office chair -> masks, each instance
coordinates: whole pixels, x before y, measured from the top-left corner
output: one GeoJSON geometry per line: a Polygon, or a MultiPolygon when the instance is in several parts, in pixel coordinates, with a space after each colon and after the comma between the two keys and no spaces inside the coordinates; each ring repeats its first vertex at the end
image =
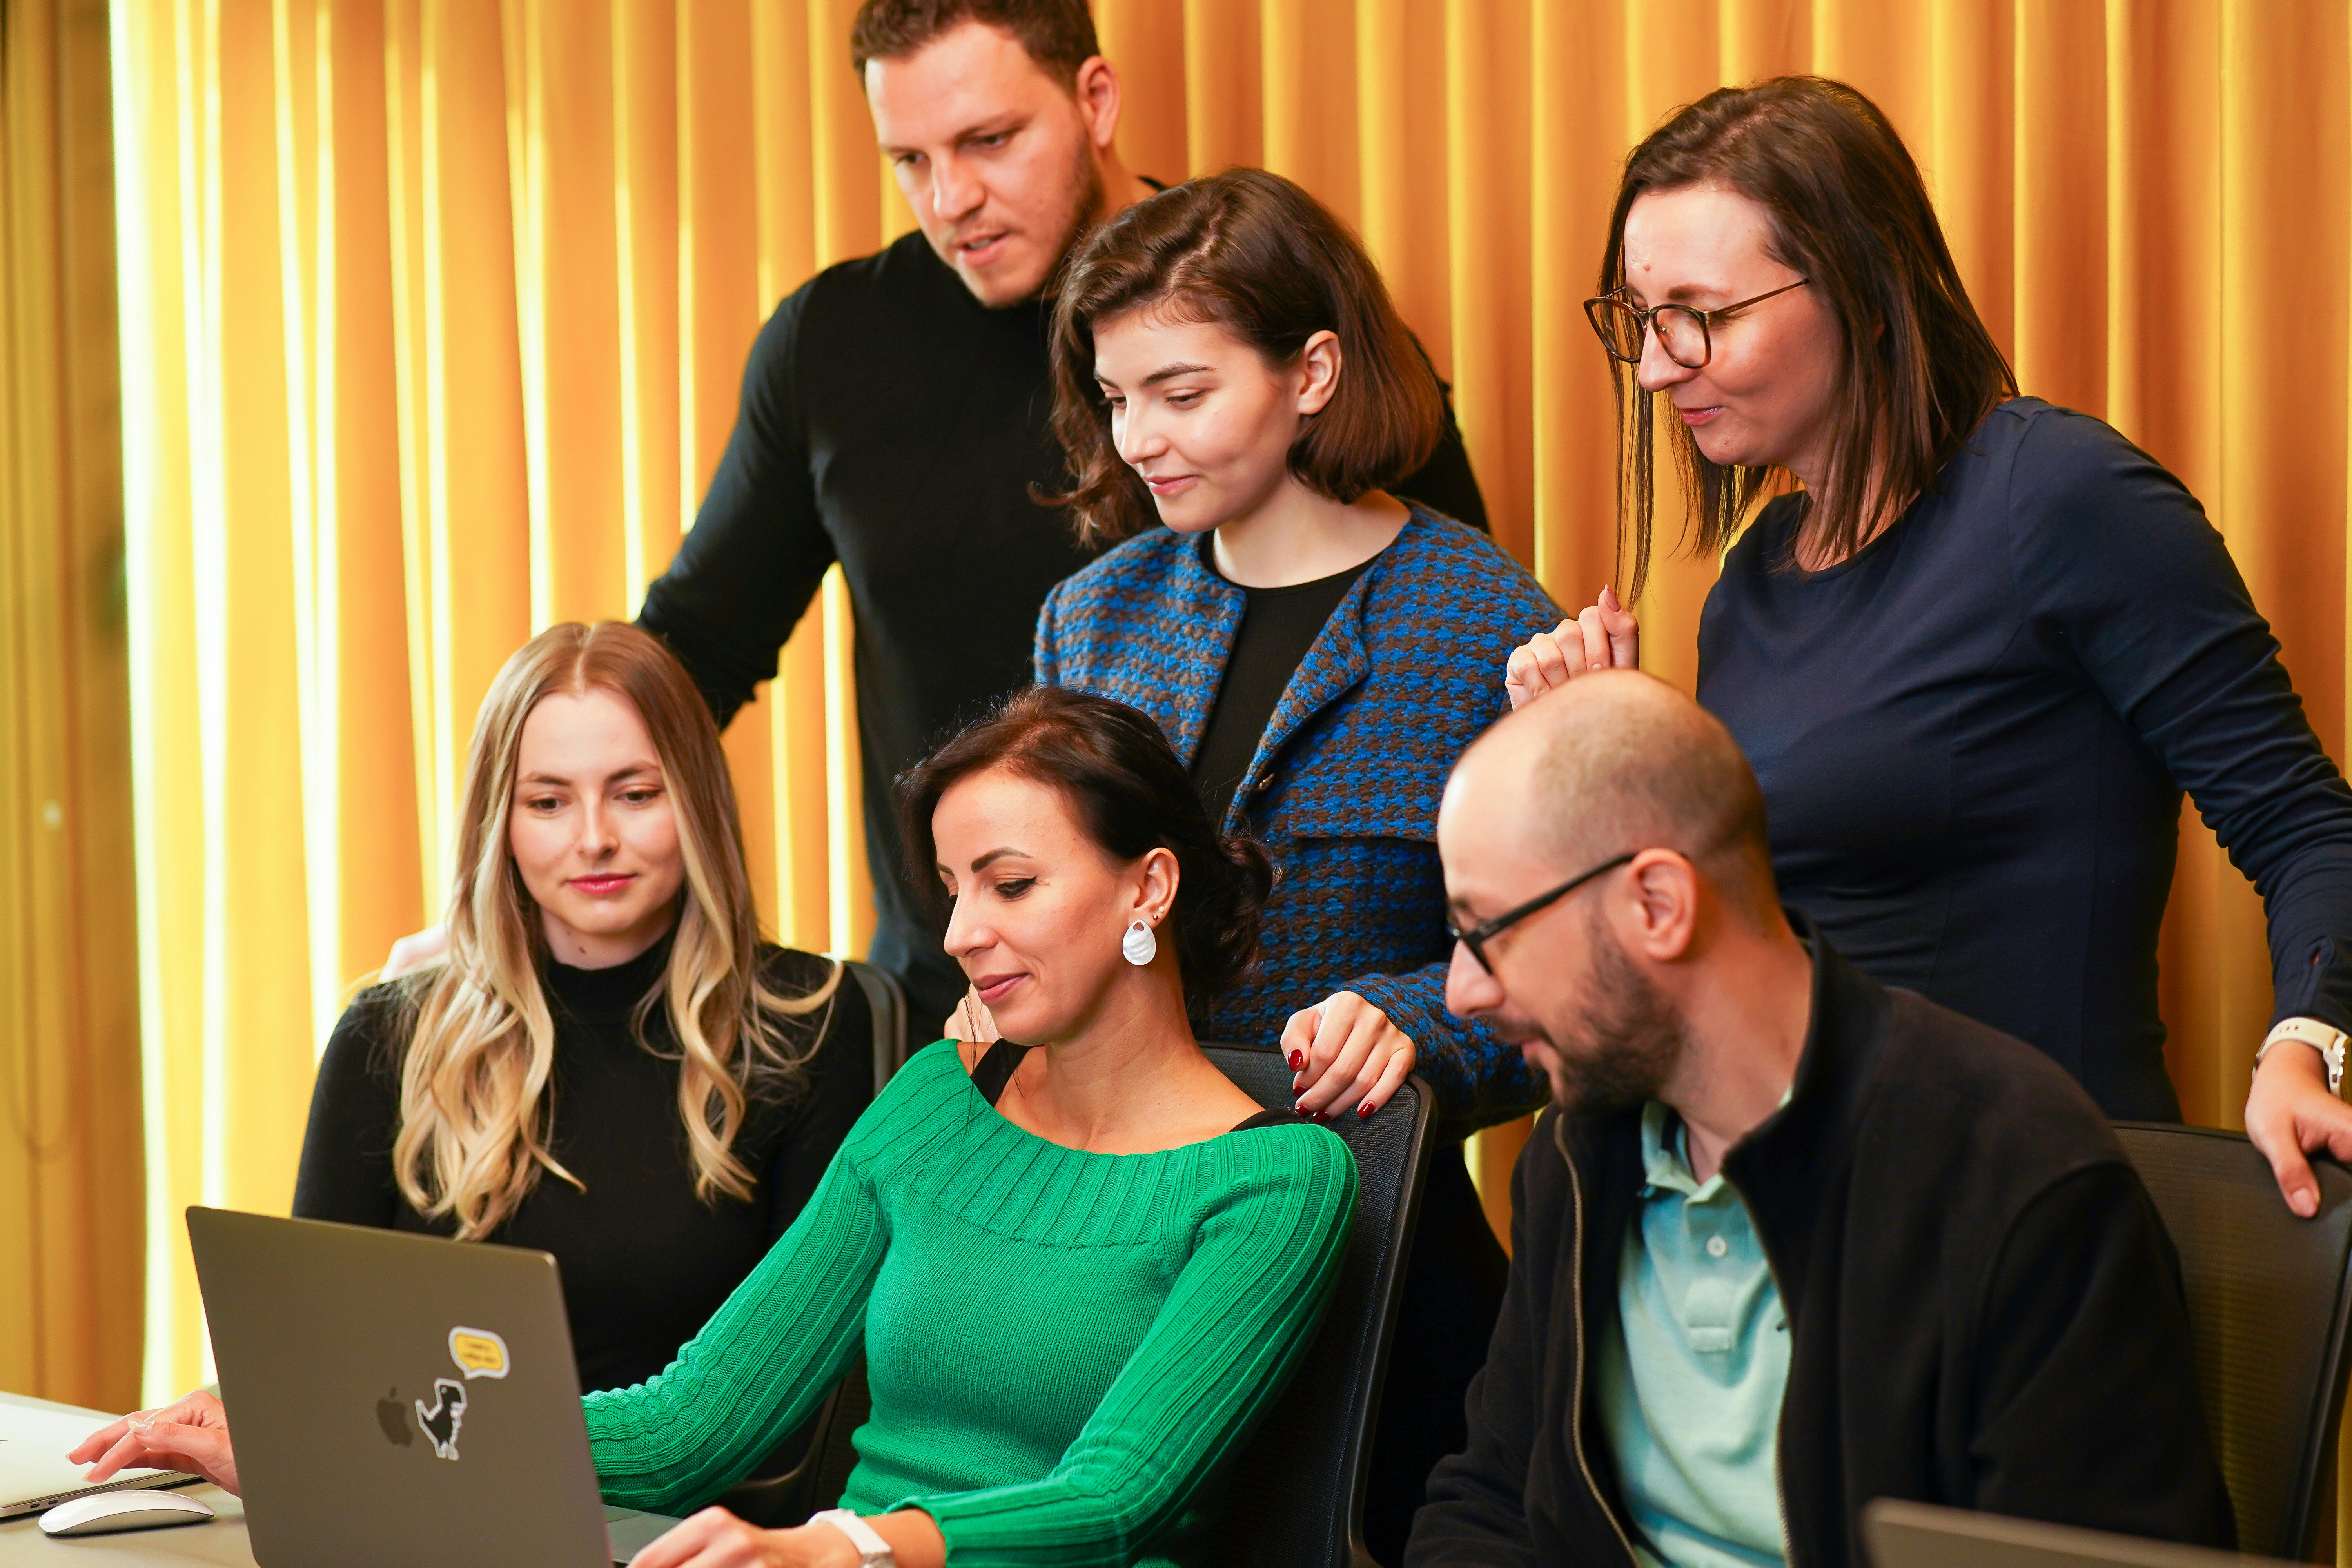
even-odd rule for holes
{"type": "MultiPolygon", "coordinates": [[[[1416,1075],[1370,1121],[1344,1115],[1331,1125],[1354,1151],[1360,1175],[1357,1206],[1338,1282],[1322,1324],[1293,1378],[1226,1473],[1226,1500],[1217,1525],[1187,1555],[1224,1568],[1378,1568],[1363,1544],[1362,1527],[1371,1442],[1403,1278],[1431,1155],[1432,1093],[1426,1081],[1416,1075]]],[[[1268,1109],[1287,1110],[1293,1102],[1292,1074],[1282,1056],[1272,1048],[1208,1044],[1206,1053],[1237,1085],[1268,1109]]]]}
{"type": "MultiPolygon", "coordinates": [[[[846,1438],[867,1416],[869,1405],[861,1355],[802,1430],[786,1438],[753,1475],[731,1488],[717,1500],[748,1521],[764,1529],[801,1525],[813,1513],[837,1501],[845,1480],[854,1456],[846,1438]],[[828,1468],[837,1463],[837,1478],[828,1468]]],[[[854,982],[864,991],[872,1018],[874,1091],[877,1096],[908,1055],[908,1013],[903,991],[894,976],[862,961],[845,961],[845,984],[854,982]]]]}
{"type": "Polygon", "coordinates": [[[910,1050],[908,1008],[902,988],[894,976],[862,961],[850,960],[844,963],[849,976],[865,991],[874,1026],[875,1092],[877,1096],[907,1058],[910,1050]]]}
{"type": "Polygon", "coordinates": [[[2352,1322],[2352,1173],[2324,1158],[2312,1162],[2323,1195],[2315,1218],[2296,1219],[2282,1201],[2268,1163],[2242,1134],[2169,1124],[2118,1122],[2115,1130],[2154,1200],[2179,1257],[2197,1354],[2201,1402],[2235,1512],[2241,1550],[2287,1560],[2311,1560],[2346,1391],[2347,1322],[2352,1322]]]}

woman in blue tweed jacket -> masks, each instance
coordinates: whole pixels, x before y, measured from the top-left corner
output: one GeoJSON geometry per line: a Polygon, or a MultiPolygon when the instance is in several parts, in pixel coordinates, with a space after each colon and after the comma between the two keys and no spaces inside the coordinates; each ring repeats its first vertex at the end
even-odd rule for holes
{"type": "Polygon", "coordinates": [[[1129,209],[1097,233],[1067,274],[1055,321],[1055,421],[1077,481],[1067,501],[1086,536],[1127,540],[1050,593],[1038,622],[1036,679],[1116,697],[1157,719],[1225,833],[1254,832],[1274,855],[1281,878],[1263,924],[1261,971],[1195,1021],[1202,1037],[1279,1045],[1290,1056],[1302,1113],[1371,1115],[1412,1069],[1431,1080],[1445,1132],[1424,1199],[1374,1451],[1366,1535],[1375,1557],[1397,1561],[1433,1464],[1464,1444],[1462,1393],[1484,1359],[1507,1270],[1466,1178],[1458,1137],[1540,1103],[1545,1088],[1514,1047],[1444,1009],[1450,948],[1433,826],[1443,784],[1457,755],[1507,707],[1496,661],[1559,615],[1546,593],[1485,535],[1385,491],[1424,459],[1441,425],[1441,391],[1360,247],[1341,224],[1287,180],[1245,169],[1175,188],[1129,209]]]}

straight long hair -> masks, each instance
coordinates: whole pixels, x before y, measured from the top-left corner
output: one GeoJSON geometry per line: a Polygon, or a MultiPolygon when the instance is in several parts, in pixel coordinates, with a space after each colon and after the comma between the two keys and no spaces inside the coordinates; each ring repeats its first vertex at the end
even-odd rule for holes
{"type": "Polygon", "coordinates": [[[456,875],[446,916],[447,958],[405,983],[410,1026],[401,1075],[401,1122],[392,1155],[400,1192],[421,1215],[454,1217],[461,1240],[491,1233],[547,1173],[581,1186],[547,1146],[556,1030],[539,973],[547,949],[538,912],[509,852],[508,833],[523,729],[531,711],[548,695],[607,690],[631,704],[646,725],[670,794],[684,868],[684,887],[666,971],[635,1006],[631,1027],[642,1045],[652,1008],[661,1005],[681,1055],[677,1109],[688,1140],[698,1198],[750,1197],[753,1178],[731,1150],[753,1091],[788,1093],[801,1087],[821,1026],[796,1050],[786,1047],[782,1022],[825,1007],[841,979],[839,966],[815,992],[792,998],[772,991],[761,978],[757,919],[747,874],[737,805],[713,721],[686,671],[657,639],[633,626],[555,625],[509,658],[485,699],[470,742],[456,875]]]}
{"type": "MultiPolygon", "coordinates": [[[[1623,231],[1631,207],[1643,195],[1715,183],[1760,205],[1769,216],[1768,253],[1803,276],[1836,321],[1842,342],[1828,451],[1819,489],[1807,496],[1803,530],[1824,558],[1841,560],[1869,540],[1907,498],[1933,489],[1937,475],[1990,410],[2019,392],[2013,373],[1970,302],[1916,166],[1892,124],[1872,101],[1847,84],[1817,77],[1780,77],[1749,88],[1723,88],[1680,110],[1629,153],[1611,221],[1599,284],[1604,295],[1624,287],[1623,231]]],[[[1660,395],[1641,392],[1633,366],[1612,359],[1619,422],[1619,573],[1632,554],[1630,602],[1646,579],[1653,537],[1654,412],[1660,395]]],[[[1759,495],[1791,481],[1782,469],[1711,463],[1685,428],[1671,443],[1692,500],[1690,539],[1695,554],[1724,549],[1759,495]]]]}

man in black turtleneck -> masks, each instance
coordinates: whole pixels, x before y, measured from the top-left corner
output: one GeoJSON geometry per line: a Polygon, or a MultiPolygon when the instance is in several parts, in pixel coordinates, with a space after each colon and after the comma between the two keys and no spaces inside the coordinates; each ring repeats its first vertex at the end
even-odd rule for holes
{"type": "MultiPolygon", "coordinates": [[[[1032,498],[1067,482],[1050,429],[1046,284],[1084,229],[1153,190],[1124,167],[1112,145],[1121,99],[1113,68],[1100,58],[1085,0],[866,0],[851,38],[882,145],[922,227],[877,254],[827,268],[785,300],[764,327],[746,364],[738,423],[689,535],[646,600],[641,618],[678,653],[722,725],[776,669],[778,653],[834,562],[841,563],[853,605],[866,829],[878,920],[872,957],[907,984],[920,1038],[954,1009],[965,983],[904,888],[890,781],[982,703],[1028,679],[1036,613],[1048,588],[1086,563],[1061,513],[1032,498]]],[[[1482,529],[1485,511],[1449,409],[1446,435],[1432,462],[1400,490],[1482,529]]]]}

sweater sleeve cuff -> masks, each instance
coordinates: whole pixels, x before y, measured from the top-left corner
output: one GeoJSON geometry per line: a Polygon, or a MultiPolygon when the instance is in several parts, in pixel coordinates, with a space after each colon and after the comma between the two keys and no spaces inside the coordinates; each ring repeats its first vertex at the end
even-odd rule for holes
{"type": "Polygon", "coordinates": [[[1414,1041],[1416,1068],[1429,1082],[1436,1099],[1436,1118],[1454,1135],[1516,1119],[1545,1102],[1549,1089],[1517,1047],[1498,1038],[1486,1025],[1457,1018],[1444,1005],[1445,965],[1441,963],[1400,975],[1358,976],[1333,988],[1362,995],[1414,1041]]]}
{"type": "Polygon", "coordinates": [[[2352,1033],[2352,964],[2347,964],[2341,946],[2333,939],[2322,936],[2305,944],[2300,963],[2290,958],[2274,976],[2274,1008],[2266,1030],[2290,1018],[2309,1017],[2336,1029],[2352,1033]]]}

